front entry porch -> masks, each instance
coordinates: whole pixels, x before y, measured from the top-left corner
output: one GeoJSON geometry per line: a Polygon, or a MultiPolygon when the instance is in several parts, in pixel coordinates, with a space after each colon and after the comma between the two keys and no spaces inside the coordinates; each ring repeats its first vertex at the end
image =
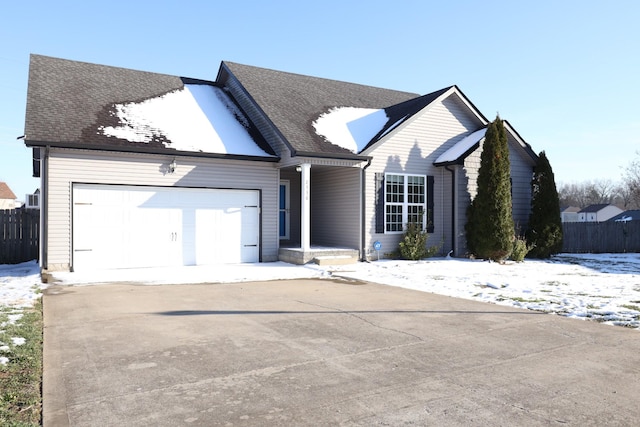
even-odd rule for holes
{"type": "Polygon", "coordinates": [[[357,262],[360,258],[361,226],[361,170],[357,162],[336,160],[332,166],[304,163],[296,167],[281,168],[280,172],[279,213],[279,233],[280,237],[279,260],[298,265],[314,262],[321,264],[345,264],[357,262]]]}

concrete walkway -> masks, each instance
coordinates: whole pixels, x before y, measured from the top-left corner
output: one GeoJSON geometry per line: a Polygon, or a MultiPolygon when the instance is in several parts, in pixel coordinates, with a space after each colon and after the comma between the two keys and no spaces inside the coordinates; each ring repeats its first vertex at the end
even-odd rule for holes
{"type": "Polygon", "coordinates": [[[640,331],[379,285],[322,280],[299,280],[241,284],[143,286],[139,285],[51,286],[44,295],[44,426],[187,426],[343,425],[347,426],[446,425],[485,426],[546,425],[637,425],[640,414],[640,331]]]}

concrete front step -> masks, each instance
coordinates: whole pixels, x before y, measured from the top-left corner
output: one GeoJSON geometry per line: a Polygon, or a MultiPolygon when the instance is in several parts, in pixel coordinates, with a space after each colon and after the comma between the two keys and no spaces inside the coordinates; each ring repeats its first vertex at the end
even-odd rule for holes
{"type": "Polygon", "coordinates": [[[318,256],[313,259],[313,262],[321,266],[326,265],[342,265],[353,264],[358,262],[358,258],[351,256],[345,255],[343,256],[318,256]]]}
{"type": "Polygon", "coordinates": [[[353,249],[318,247],[313,247],[306,251],[299,248],[280,248],[279,253],[279,260],[293,264],[302,265],[311,262],[315,262],[319,264],[318,259],[323,265],[338,264],[345,264],[358,262],[359,256],[359,251],[353,249]]]}

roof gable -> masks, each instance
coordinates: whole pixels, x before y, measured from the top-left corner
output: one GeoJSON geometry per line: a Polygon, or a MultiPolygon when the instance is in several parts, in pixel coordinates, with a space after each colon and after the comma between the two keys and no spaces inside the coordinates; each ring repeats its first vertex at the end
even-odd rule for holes
{"type": "Polygon", "coordinates": [[[10,188],[5,182],[0,182],[0,199],[16,200],[16,196],[10,188]]]}

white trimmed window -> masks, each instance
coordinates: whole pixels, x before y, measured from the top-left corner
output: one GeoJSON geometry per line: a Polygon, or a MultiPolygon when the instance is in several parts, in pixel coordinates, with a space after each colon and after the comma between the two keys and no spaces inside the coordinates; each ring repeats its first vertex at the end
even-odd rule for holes
{"type": "Polygon", "coordinates": [[[426,176],[422,175],[400,174],[385,174],[385,233],[399,233],[403,232],[406,225],[411,222],[417,222],[424,228],[424,219],[426,210],[426,195],[427,183],[426,176]]]}

